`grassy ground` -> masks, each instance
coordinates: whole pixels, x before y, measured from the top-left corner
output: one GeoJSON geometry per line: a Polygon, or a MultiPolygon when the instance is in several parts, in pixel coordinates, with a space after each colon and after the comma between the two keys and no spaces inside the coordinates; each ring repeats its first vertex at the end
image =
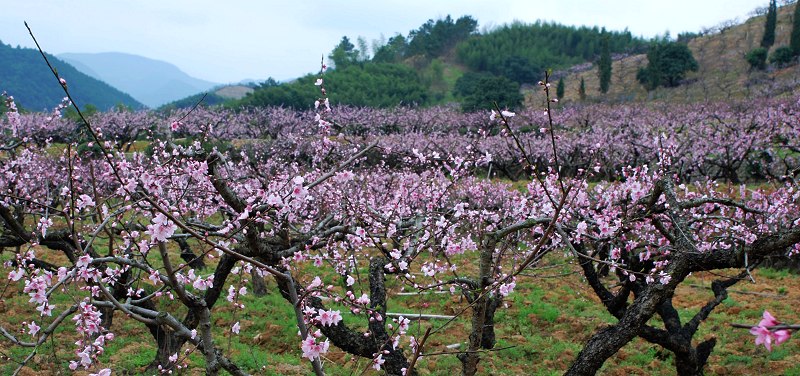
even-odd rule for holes
{"type": "MultiPolygon", "coordinates": [[[[584,342],[600,327],[614,322],[613,317],[604,311],[596,298],[583,282],[576,264],[553,254],[548,261],[551,265],[521,278],[514,293],[497,313],[497,351],[486,353],[481,363],[481,374],[506,375],[528,374],[550,375],[563,373],[580,350],[584,342]]],[[[718,343],[706,369],[709,374],[745,375],[754,373],[800,375],[800,356],[797,339],[792,339],[770,353],[755,345],[747,330],[728,328],[731,322],[756,323],[765,307],[781,320],[798,322],[796,306],[800,301],[800,278],[785,271],[763,269],[754,271],[755,283],[741,283],[733,287],[729,297],[701,327],[695,342],[716,336],[718,343]]],[[[310,367],[301,359],[291,307],[277,294],[274,283],[268,283],[269,294],[261,298],[248,293],[243,301],[248,308],[242,312],[234,310],[230,304],[220,302],[214,314],[217,344],[241,366],[256,374],[275,375],[309,375],[310,367]],[[241,324],[241,335],[229,336],[230,326],[238,320],[241,324]]],[[[155,346],[144,325],[117,314],[112,328],[117,336],[100,360],[119,374],[142,374],[155,355],[155,346]]],[[[610,359],[600,373],[607,375],[673,375],[672,354],[641,340],[634,340],[610,359]]],[[[68,330],[72,324],[68,321],[52,340],[40,347],[23,374],[69,374],[68,361],[74,359],[74,347],[70,344],[78,338],[68,330]]],[[[415,296],[396,296],[390,299],[389,312],[456,314],[467,305],[460,297],[447,294],[428,294],[415,296]]],[[[447,345],[464,342],[468,325],[468,314],[443,327],[444,321],[416,321],[409,332],[419,334],[429,327],[439,330],[427,342],[426,352],[448,352],[447,345]]],[[[708,287],[716,276],[709,274],[696,274],[688,279],[677,292],[675,301],[684,319],[692,316],[712,295],[708,287]]],[[[24,320],[34,316],[26,294],[21,294],[15,286],[4,288],[0,308],[0,324],[12,331],[20,328],[24,320]]],[[[351,357],[332,347],[325,359],[326,372],[331,375],[374,374],[366,360],[351,357]]],[[[461,366],[453,354],[425,357],[417,364],[421,375],[450,375],[461,366]]],[[[12,347],[6,342],[0,342],[0,374],[10,374],[16,367],[16,362],[26,357],[31,350],[12,347]]],[[[188,354],[190,369],[182,374],[202,374],[203,360],[197,352],[188,354]]],[[[59,294],[55,303],[62,308],[71,302],[71,297],[59,294]]],[[[391,278],[389,282],[392,294],[399,292],[399,288],[391,278]]],[[[348,323],[365,321],[345,314],[348,323]]]]}

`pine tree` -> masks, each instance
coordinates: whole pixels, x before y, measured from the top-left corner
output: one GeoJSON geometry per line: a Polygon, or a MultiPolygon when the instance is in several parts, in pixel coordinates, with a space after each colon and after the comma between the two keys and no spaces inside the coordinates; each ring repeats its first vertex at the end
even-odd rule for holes
{"type": "Polygon", "coordinates": [[[764,34],[761,43],[761,47],[768,49],[774,44],[775,38],[775,32],[777,20],[777,11],[776,0],[770,0],[768,11],[766,18],[764,34]]]}
{"type": "Polygon", "coordinates": [[[792,51],[795,56],[800,55],[800,3],[795,3],[795,9],[793,15],[793,26],[790,39],[790,47],[792,51]]]}
{"type": "Polygon", "coordinates": [[[609,89],[612,71],[612,62],[610,52],[610,42],[608,34],[604,34],[601,43],[601,55],[598,64],[599,89],[601,93],[607,93],[609,89]]]}
{"type": "Polygon", "coordinates": [[[584,78],[581,78],[581,80],[579,90],[579,97],[581,101],[585,100],[586,98],[586,94],[585,83],[584,78]]]}
{"type": "Polygon", "coordinates": [[[561,100],[563,98],[565,91],[565,85],[563,77],[561,77],[558,82],[556,90],[556,93],[557,99],[561,100]]]}

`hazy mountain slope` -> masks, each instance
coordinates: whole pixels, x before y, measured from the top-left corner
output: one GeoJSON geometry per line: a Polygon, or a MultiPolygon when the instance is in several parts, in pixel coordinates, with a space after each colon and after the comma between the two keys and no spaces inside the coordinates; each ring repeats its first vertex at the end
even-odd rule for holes
{"type": "Polygon", "coordinates": [[[86,53],[65,53],[58,56],[68,62],[75,62],[78,69],[87,69],[86,73],[104,81],[129,93],[143,103],[154,108],[166,103],[198,93],[205,91],[218,84],[192,77],[168,62],[151,59],[136,55],[113,52],[92,54],[86,53]]]}
{"type": "MultiPolygon", "coordinates": [[[[65,94],[38,51],[34,49],[24,48],[16,48],[0,43],[0,91],[4,91],[13,96],[18,104],[31,111],[41,111],[53,108],[60,103],[65,94]]],[[[110,109],[118,104],[122,104],[135,108],[140,108],[144,106],[132,97],[112,87],[106,83],[91,77],[79,71],[75,68],[51,55],[47,55],[51,62],[58,70],[59,74],[67,81],[70,91],[78,105],[92,104],[103,110],[110,109]]]]}

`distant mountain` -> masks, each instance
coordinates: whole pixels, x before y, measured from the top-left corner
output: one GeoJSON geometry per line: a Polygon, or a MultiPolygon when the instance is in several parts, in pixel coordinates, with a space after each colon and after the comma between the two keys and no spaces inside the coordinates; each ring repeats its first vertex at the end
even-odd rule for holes
{"type": "Polygon", "coordinates": [[[201,92],[206,91],[219,84],[191,77],[177,67],[167,62],[151,59],[136,55],[113,52],[107,53],[66,53],[57,55],[83,72],[129,93],[138,100],[152,108],[201,92]]]}
{"type": "MultiPolygon", "coordinates": [[[[62,89],[37,50],[28,48],[16,48],[0,43],[0,92],[4,91],[15,98],[15,102],[20,106],[30,111],[39,111],[51,109],[58,105],[64,96],[62,89]]],[[[61,77],[66,80],[72,96],[80,107],[91,104],[102,110],[106,110],[120,104],[138,109],[144,106],[129,95],[122,92],[101,81],[84,74],[71,65],[48,54],[48,58],[58,71],[61,77]]]]}

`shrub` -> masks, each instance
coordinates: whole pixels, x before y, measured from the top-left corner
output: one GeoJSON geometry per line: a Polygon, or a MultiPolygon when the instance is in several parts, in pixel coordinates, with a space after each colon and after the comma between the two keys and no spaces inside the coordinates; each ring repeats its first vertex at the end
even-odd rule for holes
{"type": "Polygon", "coordinates": [[[647,54],[648,60],[648,64],[645,68],[641,68],[637,74],[637,80],[645,86],[648,90],[652,90],[659,86],[672,87],[678,86],[688,71],[696,71],[698,68],[698,63],[694,58],[691,51],[686,44],[671,42],[664,42],[653,44],[647,54]]]}
{"type": "Polygon", "coordinates": [[[795,56],[791,48],[786,46],[783,46],[776,49],[772,54],[769,59],[770,63],[776,64],[780,66],[788,65],[794,62],[795,56]]]}
{"type": "Polygon", "coordinates": [[[762,70],[766,68],[766,63],[768,52],[766,48],[762,47],[758,47],[748,52],[745,56],[745,58],[749,64],[752,69],[762,70]]]}

